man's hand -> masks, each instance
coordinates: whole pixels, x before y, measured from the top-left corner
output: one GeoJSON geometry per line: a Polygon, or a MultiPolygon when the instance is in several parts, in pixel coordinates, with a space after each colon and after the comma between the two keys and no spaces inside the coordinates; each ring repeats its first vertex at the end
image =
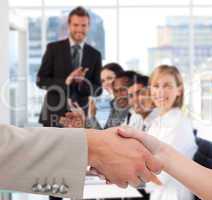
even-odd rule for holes
{"type": "Polygon", "coordinates": [[[90,129],[86,130],[87,134],[88,142],[88,155],[89,165],[97,170],[100,174],[104,175],[107,180],[112,183],[116,184],[121,187],[125,187],[129,184],[136,187],[142,182],[147,182],[152,181],[156,183],[160,184],[160,182],[154,174],[154,172],[158,172],[161,167],[160,163],[156,160],[153,156],[141,143],[134,139],[128,138],[128,139],[118,136],[117,132],[117,128],[110,128],[110,129],[99,131],[90,129]]]}
{"type": "Polygon", "coordinates": [[[86,119],[85,113],[81,107],[79,106],[77,102],[73,103],[70,98],[69,100],[68,98],[68,103],[69,107],[72,112],[69,112],[65,113],[65,117],[61,117],[59,122],[65,127],[68,128],[81,128],[85,127],[85,123],[86,119]]]}
{"type": "Polygon", "coordinates": [[[123,137],[128,138],[132,138],[136,139],[141,142],[160,162],[161,163],[163,163],[163,158],[164,152],[166,149],[166,144],[160,141],[156,138],[142,131],[137,130],[133,128],[127,126],[123,126],[119,128],[118,129],[118,134],[123,137]]]}
{"type": "Polygon", "coordinates": [[[78,67],[78,68],[74,70],[74,71],[70,73],[68,77],[66,78],[65,83],[66,85],[70,85],[74,82],[73,81],[77,82],[81,82],[84,78],[88,70],[88,68],[86,68],[78,67]]]}
{"type": "Polygon", "coordinates": [[[96,116],[96,106],[94,101],[92,97],[90,96],[88,100],[88,118],[91,118],[96,116]]]}
{"type": "Polygon", "coordinates": [[[59,123],[64,126],[62,127],[69,128],[84,128],[85,126],[85,119],[84,115],[80,114],[82,113],[76,112],[67,112],[65,115],[65,117],[61,117],[59,123]]]}

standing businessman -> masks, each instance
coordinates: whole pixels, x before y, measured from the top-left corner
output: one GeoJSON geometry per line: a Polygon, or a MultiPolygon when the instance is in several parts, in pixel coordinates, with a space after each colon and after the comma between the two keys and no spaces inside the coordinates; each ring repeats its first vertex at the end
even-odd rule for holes
{"type": "Polygon", "coordinates": [[[43,126],[49,126],[58,127],[59,125],[58,121],[61,116],[68,111],[69,107],[68,105],[69,99],[83,107],[86,112],[87,106],[88,96],[93,96],[98,95],[100,85],[100,81],[101,57],[101,53],[85,42],[87,33],[89,32],[90,17],[87,11],[82,7],[77,7],[70,12],[68,19],[69,38],[48,44],[46,51],[43,57],[41,66],[37,75],[37,86],[48,91],[45,97],[40,116],[39,122],[43,124],[43,126]]]}

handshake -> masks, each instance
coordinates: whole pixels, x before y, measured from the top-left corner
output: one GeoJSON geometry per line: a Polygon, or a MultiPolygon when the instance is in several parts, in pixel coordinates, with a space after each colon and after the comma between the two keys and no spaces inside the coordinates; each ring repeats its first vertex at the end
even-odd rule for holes
{"type": "Polygon", "coordinates": [[[86,129],[88,144],[88,163],[98,176],[99,175],[104,176],[107,182],[115,184],[121,187],[126,188],[128,184],[134,187],[137,187],[147,182],[152,182],[156,184],[161,185],[160,181],[156,175],[160,173],[163,168],[162,156],[164,144],[155,138],[147,134],[125,126],[126,127],[119,127],[102,130],[86,129]]]}

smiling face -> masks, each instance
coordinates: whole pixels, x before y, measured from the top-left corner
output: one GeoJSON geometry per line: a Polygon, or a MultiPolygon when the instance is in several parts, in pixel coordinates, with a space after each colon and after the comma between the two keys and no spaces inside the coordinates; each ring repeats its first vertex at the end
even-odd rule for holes
{"type": "Polygon", "coordinates": [[[71,17],[69,23],[69,30],[71,38],[77,43],[78,43],[82,42],[85,38],[89,30],[89,18],[86,16],[82,16],[74,15],[72,16],[71,17]]]}
{"type": "Polygon", "coordinates": [[[154,106],[153,105],[152,101],[150,97],[149,89],[141,84],[136,83],[129,87],[128,89],[129,105],[133,108],[136,113],[140,114],[144,117],[152,110],[154,106]]]}
{"type": "Polygon", "coordinates": [[[145,87],[141,84],[134,84],[128,88],[129,105],[129,106],[133,108],[136,113],[140,113],[142,110],[142,105],[140,105],[139,101],[139,97],[140,93],[144,88],[145,87]]]}
{"type": "Polygon", "coordinates": [[[105,69],[101,72],[100,76],[102,87],[108,91],[108,92],[112,94],[113,92],[113,87],[112,85],[116,77],[115,73],[113,71],[106,69],[105,69]]]}
{"type": "Polygon", "coordinates": [[[124,108],[128,107],[128,78],[124,77],[120,78],[115,79],[115,80],[113,84],[113,93],[115,98],[116,104],[119,108],[124,108]]]}
{"type": "Polygon", "coordinates": [[[160,113],[163,114],[167,112],[172,108],[174,107],[176,100],[182,96],[182,86],[177,84],[177,82],[174,76],[168,73],[159,73],[154,76],[151,82],[151,96],[153,103],[154,101],[155,106],[159,108],[160,109],[160,113]]]}

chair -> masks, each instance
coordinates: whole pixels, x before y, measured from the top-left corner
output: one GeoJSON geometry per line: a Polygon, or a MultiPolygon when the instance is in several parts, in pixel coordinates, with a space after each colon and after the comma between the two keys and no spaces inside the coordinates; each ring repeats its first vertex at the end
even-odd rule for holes
{"type": "MultiPolygon", "coordinates": [[[[209,141],[198,137],[197,134],[197,130],[194,130],[194,132],[196,143],[198,147],[198,148],[195,154],[194,155],[193,160],[203,166],[208,168],[212,169],[212,142],[209,141]]],[[[196,200],[200,200],[199,198],[195,196],[194,199],[196,200]]]]}

